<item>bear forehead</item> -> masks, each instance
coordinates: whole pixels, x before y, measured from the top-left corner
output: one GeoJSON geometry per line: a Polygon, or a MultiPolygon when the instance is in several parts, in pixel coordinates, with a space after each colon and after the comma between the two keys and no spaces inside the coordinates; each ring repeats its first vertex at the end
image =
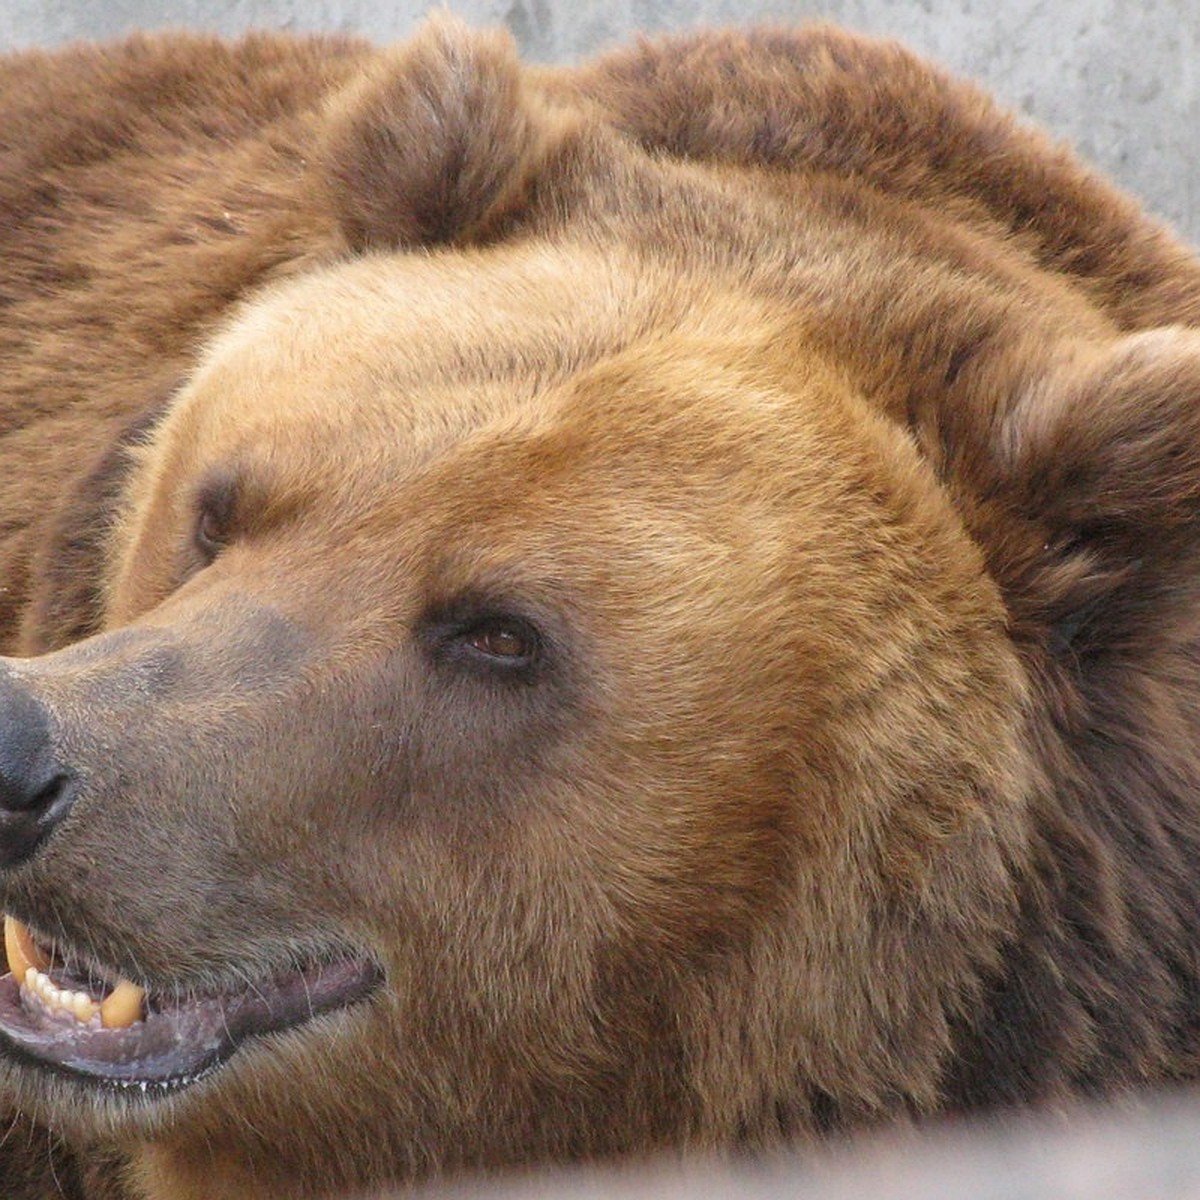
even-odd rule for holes
{"type": "Polygon", "coordinates": [[[808,344],[789,313],[719,277],[695,275],[628,252],[544,245],[368,258],[282,285],[250,305],[217,337],[143,454],[115,549],[119,578],[143,546],[186,538],[195,520],[195,498],[212,478],[236,483],[252,531],[289,529],[288,553],[354,537],[375,539],[376,549],[356,566],[390,580],[398,565],[458,558],[505,573],[519,559],[526,580],[585,570],[598,550],[623,568],[605,575],[619,592],[649,586],[691,596],[690,573],[746,560],[763,579],[811,560],[815,574],[840,573],[839,593],[860,574],[864,533],[899,491],[917,541],[959,523],[924,470],[907,437],[870,408],[836,367],[808,344]]]}
{"type": "MultiPolygon", "coordinates": [[[[690,393],[707,386],[714,363],[758,357],[749,373],[759,382],[777,382],[777,356],[770,347],[782,315],[727,281],[694,275],[620,251],[603,253],[579,246],[536,246],[413,256],[385,256],[340,265],[278,288],[248,306],[214,339],[194,375],[180,391],[155,436],[153,457],[175,476],[215,465],[274,458],[280,485],[286,475],[312,482],[355,469],[365,480],[373,463],[392,481],[397,470],[414,470],[473,435],[519,427],[524,437],[566,417],[562,401],[567,394],[579,397],[572,423],[596,421],[603,440],[621,437],[632,454],[654,395],[667,410],[677,406],[664,387],[639,386],[651,377],[673,372],[671,387],[690,393]],[[595,413],[595,396],[608,388],[616,402],[595,413]],[[625,364],[581,387],[600,364],[625,364]],[[632,391],[640,392],[641,408],[626,403],[632,391]],[[695,359],[699,348],[708,364],[679,365],[695,359]]],[[[709,421],[732,417],[737,388],[707,411],[709,421]]]]}

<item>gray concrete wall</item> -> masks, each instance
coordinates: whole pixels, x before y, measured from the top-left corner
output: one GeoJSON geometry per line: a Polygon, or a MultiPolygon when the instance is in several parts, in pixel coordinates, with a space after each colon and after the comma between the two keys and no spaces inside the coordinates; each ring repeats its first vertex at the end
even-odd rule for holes
{"type": "MultiPolygon", "coordinates": [[[[861,1137],[844,1146],[742,1162],[642,1163],[629,1167],[534,1174],[505,1181],[464,1180],[407,1196],[407,1200],[881,1200],[1200,1200],[1200,1098],[1191,1092],[1115,1107],[1078,1108],[1048,1120],[1046,1115],[957,1122],[944,1126],[861,1137]]],[[[361,1200],[404,1200],[392,1192],[361,1200]]]]}
{"type": "MultiPolygon", "coordinates": [[[[706,24],[827,17],[853,28],[895,36],[958,71],[982,81],[998,95],[1068,141],[1193,241],[1200,242],[1200,163],[1195,134],[1200,113],[1200,0],[824,0],[483,0],[451,0],[447,6],[475,23],[508,25],[531,60],[571,61],[641,30],[677,29],[706,24]]],[[[382,41],[406,37],[430,6],[420,0],[0,0],[0,48],[54,45],[71,39],[113,36],[133,29],[181,26],[235,33],[255,25],[288,29],[358,31],[382,41]]]]}

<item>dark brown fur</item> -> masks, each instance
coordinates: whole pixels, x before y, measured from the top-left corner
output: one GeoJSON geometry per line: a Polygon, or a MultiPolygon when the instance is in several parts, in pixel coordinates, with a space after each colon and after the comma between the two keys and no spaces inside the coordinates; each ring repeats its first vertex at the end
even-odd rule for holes
{"type": "Polygon", "coordinates": [[[211,1079],[145,1106],[78,1094],[28,1067],[5,1068],[6,1095],[22,1114],[0,1160],[9,1195],[152,1199],[315,1195],[450,1171],[658,1149],[754,1149],[887,1120],[1098,1095],[1195,1077],[1200,1064],[1199,763],[1200,266],[1185,248],[1061,149],[898,48],[825,29],[713,34],[643,44],[574,70],[521,70],[506,40],[440,21],[398,52],[342,41],[156,39],[6,60],[0,89],[0,649],[41,660],[7,668],[49,706],[88,788],[46,846],[2,883],[11,912],[159,989],[229,987],[328,937],[370,951],[387,975],[379,995],[325,1022],[248,1046],[211,1079]],[[525,675],[502,677],[465,651],[459,632],[515,606],[543,640],[525,675]]]}

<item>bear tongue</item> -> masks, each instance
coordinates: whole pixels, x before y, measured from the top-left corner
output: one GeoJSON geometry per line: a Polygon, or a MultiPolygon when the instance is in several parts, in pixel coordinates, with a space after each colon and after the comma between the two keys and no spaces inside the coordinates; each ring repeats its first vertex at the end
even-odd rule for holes
{"type": "Polygon", "coordinates": [[[47,973],[52,964],[23,923],[6,914],[4,918],[5,947],[9,970],[19,984],[25,985],[46,1006],[72,1016],[81,1023],[89,1022],[97,1009],[102,1027],[109,1029],[128,1028],[143,1017],[145,990],[124,978],[103,1000],[81,993],[63,993],[51,983],[47,973]]]}

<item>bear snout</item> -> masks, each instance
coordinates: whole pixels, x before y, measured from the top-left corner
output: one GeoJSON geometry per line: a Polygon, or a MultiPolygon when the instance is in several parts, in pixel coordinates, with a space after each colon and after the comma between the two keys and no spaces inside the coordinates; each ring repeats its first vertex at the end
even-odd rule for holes
{"type": "Polygon", "coordinates": [[[272,636],[276,623],[258,613],[240,622],[227,606],[191,613],[190,629],[173,626],[127,626],[34,658],[0,658],[0,873],[32,859],[72,811],[78,824],[87,826],[88,853],[112,854],[113,828],[119,824],[127,839],[139,822],[150,794],[161,796],[163,820],[169,797],[221,796],[236,784],[245,760],[229,753],[235,730],[244,707],[288,673],[286,653],[279,635],[272,636]],[[170,786],[162,783],[162,747],[186,740],[192,753],[177,761],[170,786]],[[275,663],[270,652],[278,647],[283,662],[275,663]],[[273,661],[270,671],[261,667],[260,658],[273,661]],[[87,822],[77,819],[86,806],[87,822]]]}
{"type": "Polygon", "coordinates": [[[60,761],[54,746],[50,712],[17,673],[0,660],[0,869],[11,869],[30,858],[74,805],[76,790],[73,775],[60,761]]]}

